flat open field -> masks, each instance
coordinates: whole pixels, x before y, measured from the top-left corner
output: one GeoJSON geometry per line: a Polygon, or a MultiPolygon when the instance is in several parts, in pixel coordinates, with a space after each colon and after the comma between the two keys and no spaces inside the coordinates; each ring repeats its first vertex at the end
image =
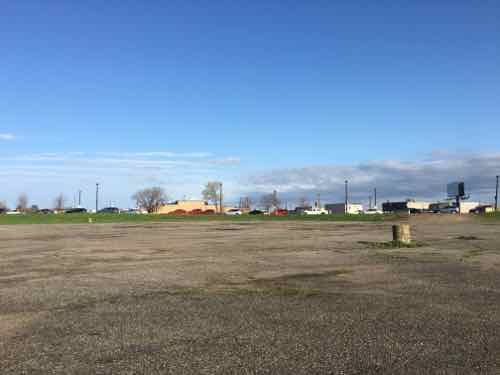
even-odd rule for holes
{"type": "Polygon", "coordinates": [[[383,245],[390,237],[391,222],[275,221],[176,221],[143,223],[22,225],[0,226],[0,374],[388,374],[500,374],[500,222],[450,216],[418,217],[409,220],[420,246],[413,248],[391,248],[383,245]]]}

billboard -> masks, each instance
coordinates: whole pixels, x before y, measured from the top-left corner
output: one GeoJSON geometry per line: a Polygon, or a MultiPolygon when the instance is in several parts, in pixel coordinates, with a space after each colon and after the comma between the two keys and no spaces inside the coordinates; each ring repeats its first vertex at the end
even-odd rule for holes
{"type": "Polygon", "coordinates": [[[447,193],[449,197],[464,197],[465,193],[464,182],[455,182],[447,184],[447,193]]]}

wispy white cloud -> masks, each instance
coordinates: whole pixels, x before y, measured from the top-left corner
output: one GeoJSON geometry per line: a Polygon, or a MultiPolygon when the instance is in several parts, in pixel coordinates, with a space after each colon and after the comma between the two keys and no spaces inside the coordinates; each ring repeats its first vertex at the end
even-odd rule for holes
{"type": "Polygon", "coordinates": [[[98,152],[94,153],[74,152],[63,153],[51,152],[45,152],[43,153],[18,155],[1,158],[6,161],[18,161],[39,163],[43,166],[43,162],[52,163],[49,165],[60,162],[83,165],[84,164],[94,164],[100,167],[108,165],[111,166],[123,165],[131,168],[154,167],[160,168],[177,166],[181,167],[210,166],[215,166],[236,165],[240,163],[240,159],[235,157],[217,158],[213,158],[213,153],[203,152],[184,153],[162,152],[139,152],[135,153],[119,152],[98,152]]]}
{"type": "Polygon", "coordinates": [[[39,196],[37,202],[44,204],[43,198],[49,205],[51,198],[61,191],[66,192],[78,189],[91,190],[97,180],[102,184],[103,194],[108,194],[109,198],[120,202],[126,207],[131,194],[139,188],[155,184],[162,185],[173,198],[186,196],[199,197],[203,184],[212,179],[230,180],[240,161],[237,157],[222,157],[206,152],[189,152],[183,153],[161,152],[54,152],[0,156],[0,185],[5,186],[3,198],[15,202],[15,195],[20,191],[26,191],[34,196],[39,196]]]}
{"type": "Polygon", "coordinates": [[[241,162],[240,158],[232,157],[227,157],[229,158],[216,159],[212,159],[207,161],[208,164],[217,165],[222,165],[220,166],[227,165],[227,166],[234,165],[239,165],[241,162]]]}
{"type": "Polygon", "coordinates": [[[183,153],[164,151],[154,151],[150,152],[100,152],[96,154],[100,155],[116,157],[133,157],[156,158],[187,158],[189,159],[193,158],[198,159],[208,158],[213,156],[213,154],[208,152],[191,152],[183,153]]]}
{"type": "Polygon", "coordinates": [[[14,140],[16,138],[14,134],[8,133],[0,133],[0,140],[14,140]]]}

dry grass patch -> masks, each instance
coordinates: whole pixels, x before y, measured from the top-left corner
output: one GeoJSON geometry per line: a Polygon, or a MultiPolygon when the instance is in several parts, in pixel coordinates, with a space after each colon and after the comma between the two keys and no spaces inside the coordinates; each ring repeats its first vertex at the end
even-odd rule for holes
{"type": "Polygon", "coordinates": [[[425,247],[429,245],[425,242],[417,241],[412,241],[409,243],[398,241],[387,241],[383,242],[367,241],[359,241],[357,242],[371,248],[382,249],[406,248],[414,248],[425,247]]]}

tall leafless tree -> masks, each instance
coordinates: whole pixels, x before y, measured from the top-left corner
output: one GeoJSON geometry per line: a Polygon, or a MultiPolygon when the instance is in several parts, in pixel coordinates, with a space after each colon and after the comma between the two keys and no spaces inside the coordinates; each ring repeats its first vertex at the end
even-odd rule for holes
{"type": "Polygon", "coordinates": [[[59,210],[63,210],[64,208],[66,199],[63,193],[60,193],[54,200],[54,209],[59,210]]]}
{"type": "Polygon", "coordinates": [[[239,208],[246,209],[250,209],[251,205],[252,205],[252,201],[250,197],[246,196],[240,198],[239,208]]]}
{"type": "Polygon", "coordinates": [[[266,194],[262,196],[261,195],[260,202],[261,206],[267,210],[269,210],[272,208],[278,209],[280,206],[281,202],[276,191],[272,191],[274,192],[270,194],[266,194]]]}
{"type": "Polygon", "coordinates": [[[206,184],[204,190],[203,188],[202,194],[203,198],[208,201],[217,206],[219,203],[219,210],[222,211],[222,203],[223,199],[222,192],[222,182],[216,181],[211,181],[206,184]]]}
{"type": "Polygon", "coordinates": [[[163,188],[159,187],[152,187],[137,191],[131,198],[136,201],[137,207],[147,210],[149,214],[150,213],[156,212],[160,206],[166,202],[167,198],[166,194],[163,188]]]}
{"type": "Polygon", "coordinates": [[[22,193],[18,196],[16,209],[21,212],[26,212],[28,205],[28,197],[26,193],[22,193]]]}
{"type": "Polygon", "coordinates": [[[8,211],[8,209],[7,205],[5,201],[0,201],[0,213],[7,211],[8,211]]]}

